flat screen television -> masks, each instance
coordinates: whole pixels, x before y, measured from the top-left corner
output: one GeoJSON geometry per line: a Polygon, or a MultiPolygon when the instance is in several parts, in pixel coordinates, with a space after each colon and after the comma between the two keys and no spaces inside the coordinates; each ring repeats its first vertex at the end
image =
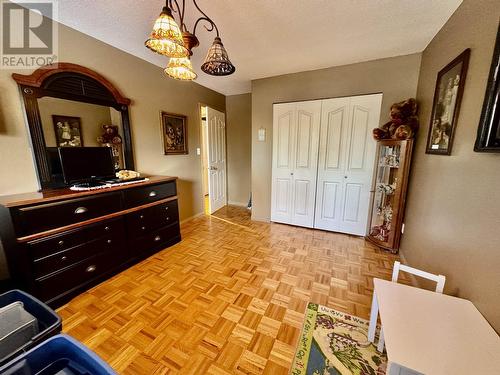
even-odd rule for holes
{"type": "Polygon", "coordinates": [[[115,173],[114,162],[111,147],[63,147],[58,149],[65,183],[68,184],[80,182],[89,182],[97,179],[104,178],[114,177],[115,173]]]}

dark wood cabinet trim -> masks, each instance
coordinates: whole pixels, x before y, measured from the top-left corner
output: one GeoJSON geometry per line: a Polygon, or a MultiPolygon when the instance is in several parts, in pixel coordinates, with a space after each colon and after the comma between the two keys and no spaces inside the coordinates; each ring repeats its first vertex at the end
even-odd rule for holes
{"type": "Polygon", "coordinates": [[[178,196],[175,196],[160,200],[150,203],[135,207],[98,217],[72,224],[42,232],[41,232],[27,236],[17,238],[17,242],[22,243],[31,241],[77,228],[118,217],[130,213],[154,206],[171,201],[177,200],[178,196]]]}

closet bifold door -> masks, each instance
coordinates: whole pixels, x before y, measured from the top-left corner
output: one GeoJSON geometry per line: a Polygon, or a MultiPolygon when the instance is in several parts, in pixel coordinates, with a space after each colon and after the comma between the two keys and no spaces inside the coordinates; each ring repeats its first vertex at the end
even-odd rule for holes
{"type": "Polygon", "coordinates": [[[314,227],[320,229],[364,236],[367,228],[376,144],[371,135],[373,128],[377,127],[379,122],[382,94],[376,94],[352,97],[328,99],[323,100],[322,107],[317,185],[316,207],[314,227]]]}
{"type": "Polygon", "coordinates": [[[321,101],[301,102],[277,104],[273,105],[273,155],[272,178],[272,194],[271,221],[313,228],[314,219],[317,170],[319,134],[321,111],[321,101]]]}

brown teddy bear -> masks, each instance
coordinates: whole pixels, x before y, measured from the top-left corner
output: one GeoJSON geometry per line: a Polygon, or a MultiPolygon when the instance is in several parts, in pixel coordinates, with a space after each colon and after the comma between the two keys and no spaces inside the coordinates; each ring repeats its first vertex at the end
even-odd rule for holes
{"type": "Polygon", "coordinates": [[[419,126],[417,114],[417,104],[415,99],[411,98],[392,105],[390,113],[391,120],[385,124],[378,128],[373,129],[373,136],[375,140],[391,139],[402,140],[413,138],[419,126]]]}

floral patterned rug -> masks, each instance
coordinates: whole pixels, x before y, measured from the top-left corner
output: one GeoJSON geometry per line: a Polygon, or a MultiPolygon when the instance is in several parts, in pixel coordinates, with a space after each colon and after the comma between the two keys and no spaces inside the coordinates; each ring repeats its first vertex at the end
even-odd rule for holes
{"type": "Polygon", "coordinates": [[[294,361],[290,373],[292,375],[382,375],[386,373],[387,358],[385,354],[380,354],[374,345],[368,341],[367,336],[369,321],[350,315],[313,303],[309,303],[306,312],[305,319],[294,361]]]}

